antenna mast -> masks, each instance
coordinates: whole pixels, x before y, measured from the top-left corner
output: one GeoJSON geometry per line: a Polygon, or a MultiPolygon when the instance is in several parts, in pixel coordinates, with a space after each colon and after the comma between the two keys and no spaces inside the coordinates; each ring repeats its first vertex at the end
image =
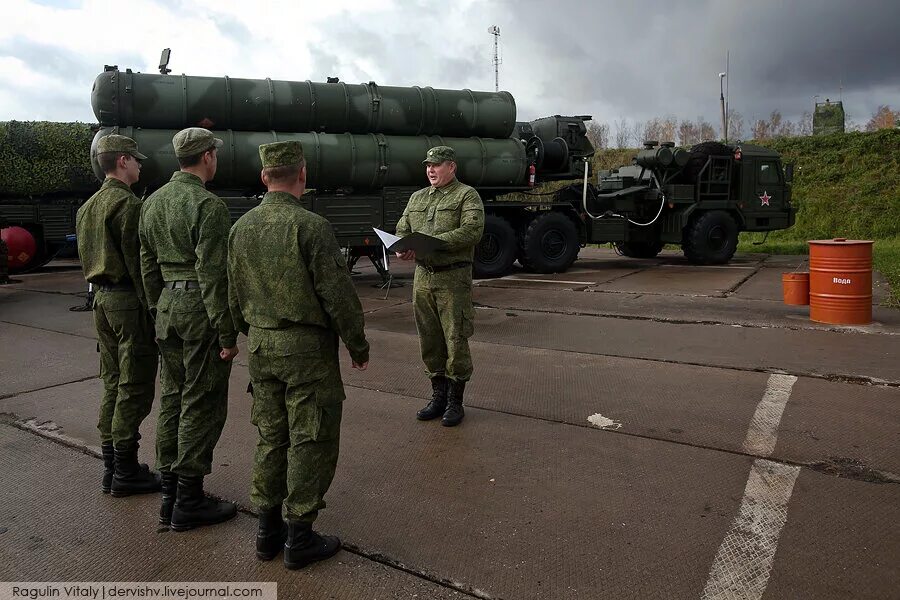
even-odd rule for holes
{"type": "Polygon", "coordinates": [[[494,65],[495,79],[495,91],[499,91],[499,64],[501,64],[501,60],[499,54],[499,46],[500,30],[499,26],[494,25],[494,26],[489,27],[488,32],[494,36],[494,46],[492,64],[494,65]]]}

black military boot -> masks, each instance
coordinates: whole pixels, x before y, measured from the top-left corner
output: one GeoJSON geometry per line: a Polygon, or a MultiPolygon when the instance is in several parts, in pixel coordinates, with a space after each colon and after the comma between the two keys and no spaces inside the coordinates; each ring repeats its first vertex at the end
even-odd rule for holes
{"type": "Polygon", "coordinates": [[[178,479],[177,474],[170,471],[161,471],[161,503],[159,519],[159,524],[167,527],[171,524],[171,520],[174,506],[176,500],[178,479]]]}
{"type": "Polygon", "coordinates": [[[466,382],[451,380],[449,383],[447,408],[443,415],[441,422],[442,426],[452,427],[457,425],[464,419],[463,399],[466,382]]]}
{"type": "Polygon", "coordinates": [[[194,476],[178,475],[176,499],[171,518],[171,528],[177,532],[186,531],[198,527],[216,524],[229,520],[237,515],[237,508],[234,503],[214,500],[206,497],[203,488],[203,476],[194,476]]]}
{"type": "Polygon", "coordinates": [[[433,392],[432,398],[426,406],[417,412],[417,420],[431,420],[444,414],[447,405],[448,385],[448,379],[443,376],[438,376],[431,379],[433,392]]]}
{"type": "Polygon", "coordinates": [[[301,568],[313,562],[326,559],[337,553],[341,546],[340,540],[334,536],[323,536],[313,531],[311,523],[299,522],[289,522],[287,539],[284,545],[284,563],[285,567],[292,570],[301,568]]]}
{"type": "Polygon", "coordinates": [[[258,531],[256,545],[256,554],[258,559],[265,561],[273,560],[284,547],[287,536],[287,526],[282,517],[282,504],[266,510],[260,511],[259,516],[258,531]]]}
{"type": "Polygon", "coordinates": [[[102,455],[104,466],[104,471],[101,485],[101,489],[104,494],[110,493],[114,474],[115,460],[114,448],[113,444],[110,442],[101,444],[102,455]]]}
{"type": "Polygon", "coordinates": [[[133,449],[125,450],[114,449],[115,469],[111,484],[111,493],[113,497],[125,497],[135,494],[154,493],[160,490],[160,479],[158,475],[150,471],[147,465],[139,463],[137,457],[138,449],[136,445],[133,449]]]}

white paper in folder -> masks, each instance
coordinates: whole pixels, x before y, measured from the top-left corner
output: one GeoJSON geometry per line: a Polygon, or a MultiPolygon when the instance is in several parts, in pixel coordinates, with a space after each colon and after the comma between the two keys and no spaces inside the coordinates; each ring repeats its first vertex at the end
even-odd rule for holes
{"type": "Polygon", "coordinates": [[[392,252],[402,252],[413,249],[418,257],[423,257],[444,246],[445,242],[437,238],[418,232],[401,237],[373,227],[373,229],[387,249],[392,252]]]}

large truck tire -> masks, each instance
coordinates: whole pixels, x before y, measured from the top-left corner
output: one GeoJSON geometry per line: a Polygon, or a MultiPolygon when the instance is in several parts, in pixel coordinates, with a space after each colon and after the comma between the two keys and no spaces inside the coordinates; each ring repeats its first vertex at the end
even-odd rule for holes
{"type": "Polygon", "coordinates": [[[634,258],[655,258],[664,247],[664,242],[633,242],[616,242],[616,247],[621,254],[627,257],[634,258]]]}
{"type": "Polygon", "coordinates": [[[686,257],[691,263],[704,265],[723,264],[728,262],[735,253],[738,241],[738,227],[733,217],[725,211],[709,211],[701,214],[691,221],[684,233],[682,248],[686,257]]]}
{"type": "Polygon", "coordinates": [[[515,231],[507,220],[495,215],[486,215],[483,236],[475,249],[474,260],[474,277],[479,278],[485,278],[500,277],[509,273],[516,258],[517,246],[515,231]]]}
{"type": "Polygon", "coordinates": [[[539,273],[555,273],[562,272],[569,268],[577,257],[580,247],[577,229],[573,221],[563,214],[558,212],[545,212],[532,220],[528,225],[523,237],[522,246],[522,256],[529,269],[539,273]]]}

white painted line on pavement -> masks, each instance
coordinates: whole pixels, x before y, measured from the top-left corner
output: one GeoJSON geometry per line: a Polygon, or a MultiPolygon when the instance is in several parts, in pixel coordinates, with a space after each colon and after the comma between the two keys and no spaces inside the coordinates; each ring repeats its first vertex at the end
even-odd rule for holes
{"type": "Polygon", "coordinates": [[[764,395],[756,410],[742,448],[748,453],[763,456],[768,456],[773,452],[777,439],[777,430],[786,404],[790,396],[793,385],[797,380],[796,376],[777,374],[771,374],[764,395]]]}
{"type": "MultiPolygon", "coordinates": [[[[717,552],[701,600],[759,600],[763,596],[770,576],[779,537],[787,517],[787,508],[800,467],[782,464],[759,458],[752,465],[739,511],[717,552]]],[[[766,456],[771,455],[777,440],[777,431],[786,405],[797,377],[783,374],[771,374],[768,380],[765,392],[752,419],[743,447],[746,452],[766,456]]]]}
{"type": "Polygon", "coordinates": [[[781,464],[758,458],[752,466],[739,512],[718,551],[702,596],[702,600],[758,600],[763,596],[770,576],[779,536],[787,517],[787,508],[800,467],[781,464]]]}

